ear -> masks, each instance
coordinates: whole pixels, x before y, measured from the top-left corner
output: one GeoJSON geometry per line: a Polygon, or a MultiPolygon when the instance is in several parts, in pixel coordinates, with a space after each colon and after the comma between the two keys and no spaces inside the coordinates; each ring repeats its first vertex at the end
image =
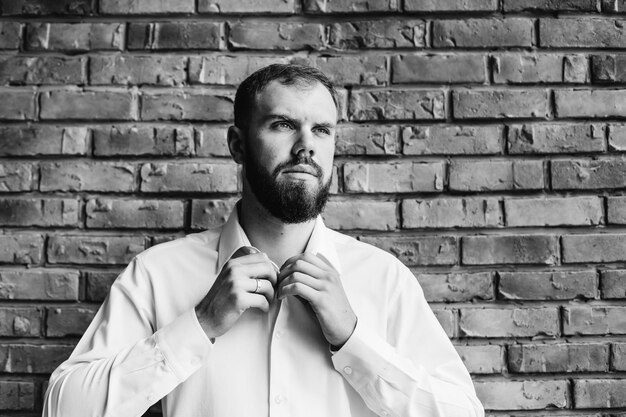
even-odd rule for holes
{"type": "Polygon", "coordinates": [[[243,131],[235,126],[230,126],[228,130],[227,137],[227,141],[230,153],[234,161],[238,164],[243,164],[244,158],[245,148],[245,144],[243,131]]]}

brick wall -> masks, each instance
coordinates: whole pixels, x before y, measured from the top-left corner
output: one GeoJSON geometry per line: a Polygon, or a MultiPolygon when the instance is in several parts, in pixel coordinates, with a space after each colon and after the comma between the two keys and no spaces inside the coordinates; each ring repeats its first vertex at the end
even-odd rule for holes
{"type": "Polygon", "coordinates": [[[49,373],[68,356],[119,271],[137,253],[154,244],[223,222],[239,191],[236,165],[229,159],[225,141],[235,88],[251,71],[272,62],[306,62],[323,69],[340,85],[343,121],[339,129],[333,195],[325,216],[330,226],[391,251],[415,271],[434,310],[473,375],[480,398],[491,416],[624,416],[626,408],[626,204],[626,2],[620,0],[192,0],[0,0],[0,415],[38,415],[49,373]]]}

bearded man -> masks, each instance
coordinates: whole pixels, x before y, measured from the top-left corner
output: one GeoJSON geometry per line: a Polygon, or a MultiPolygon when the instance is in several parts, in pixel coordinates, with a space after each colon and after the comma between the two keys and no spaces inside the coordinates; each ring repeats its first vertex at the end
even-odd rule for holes
{"type": "Polygon", "coordinates": [[[327,199],[332,173],[337,118],[337,94],[328,78],[316,69],[295,65],[271,65],[252,74],[240,85],[235,98],[235,123],[228,131],[228,145],[233,158],[243,169],[242,197],[224,226],[155,246],[138,255],[112,285],[110,293],[71,356],[51,375],[43,416],[65,417],[106,416],[139,416],[160,399],[165,417],[260,417],[483,416],[469,374],[427,304],[415,278],[408,269],[388,253],[326,228],[320,216],[327,199]]]}

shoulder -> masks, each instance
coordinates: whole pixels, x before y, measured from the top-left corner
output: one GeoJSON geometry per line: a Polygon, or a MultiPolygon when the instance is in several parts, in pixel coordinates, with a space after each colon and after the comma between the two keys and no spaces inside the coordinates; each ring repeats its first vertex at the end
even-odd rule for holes
{"type": "Polygon", "coordinates": [[[221,228],[212,229],[201,232],[192,234],[153,246],[138,254],[136,258],[142,263],[147,266],[158,265],[169,260],[174,260],[183,259],[194,254],[204,254],[217,252],[219,239],[221,231],[221,228]]]}

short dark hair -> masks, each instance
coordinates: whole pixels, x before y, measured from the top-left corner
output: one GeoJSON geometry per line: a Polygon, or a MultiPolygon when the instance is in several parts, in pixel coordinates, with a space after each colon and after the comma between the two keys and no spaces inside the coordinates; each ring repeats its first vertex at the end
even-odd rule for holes
{"type": "Polygon", "coordinates": [[[337,92],[332,83],[324,73],[317,69],[309,66],[297,64],[272,64],[256,71],[244,80],[238,88],[236,93],[234,105],[234,122],[235,126],[241,129],[247,129],[250,119],[251,113],[254,107],[257,94],[263,91],[269,83],[275,80],[279,81],[282,85],[293,85],[298,83],[311,84],[318,82],[328,89],[331,95],[335,105],[338,108],[337,92]]]}

